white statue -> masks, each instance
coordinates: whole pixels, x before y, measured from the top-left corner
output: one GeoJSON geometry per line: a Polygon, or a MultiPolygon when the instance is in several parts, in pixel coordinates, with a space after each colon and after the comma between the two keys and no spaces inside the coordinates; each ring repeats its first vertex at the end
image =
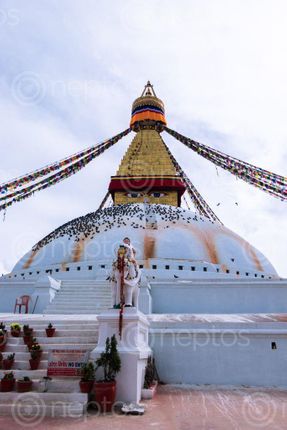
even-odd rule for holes
{"type": "Polygon", "coordinates": [[[109,279],[112,283],[112,288],[113,308],[120,308],[122,303],[126,307],[138,307],[138,301],[139,289],[138,285],[140,280],[141,274],[138,264],[135,258],[135,250],[130,241],[129,238],[125,238],[122,245],[120,245],[117,254],[117,259],[113,262],[111,275],[109,279]]]}

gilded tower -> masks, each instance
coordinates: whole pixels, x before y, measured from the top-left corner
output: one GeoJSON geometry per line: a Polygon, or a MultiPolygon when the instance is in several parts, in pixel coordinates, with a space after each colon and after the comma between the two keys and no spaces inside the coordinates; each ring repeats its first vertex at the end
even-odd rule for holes
{"type": "Polygon", "coordinates": [[[174,165],[170,157],[160,134],[166,122],[163,102],[157,98],[152,85],[148,82],[141,96],[134,101],[132,108],[132,114],[130,126],[136,134],[122,160],[116,175],[111,178],[109,190],[113,198],[114,204],[138,203],[143,202],[165,204],[175,206],[180,206],[181,197],[185,190],[185,186],[182,180],[177,173],[174,165]]]}

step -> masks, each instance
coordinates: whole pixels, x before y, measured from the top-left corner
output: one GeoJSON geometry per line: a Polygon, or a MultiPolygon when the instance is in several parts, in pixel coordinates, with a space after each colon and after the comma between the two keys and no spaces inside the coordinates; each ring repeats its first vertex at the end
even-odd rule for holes
{"type": "Polygon", "coordinates": [[[85,287],[78,285],[73,285],[75,286],[68,285],[70,286],[62,286],[58,291],[58,292],[65,291],[70,291],[97,292],[97,291],[104,292],[109,292],[112,290],[112,286],[85,286],[85,287]]]}
{"type": "MultiPolygon", "coordinates": [[[[40,345],[49,344],[68,343],[66,342],[73,343],[89,343],[93,341],[97,340],[97,332],[96,334],[92,332],[88,332],[88,336],[84,336],[80,334],[79,336],[75,336],[75,335],[60,337],[61,336],[45,337],[37,337],[37,341],[40,345]]],[[[20,346],[24,345],[25,346],[22,340],[22,338],[20,342],[13,342],[13,341],[9,339],[6,345],[9,346],[20,346]]]]}
{"type": "Polygon", "coordinates": [[[111,295],[111,289],[105,290],[94,289],[88,290],[87,289],[83,290],[75,289],[77,288],[71,289],[72,288],[66,289],[66,288],[58,291],[55,297],[58,297],[59,295],[66,294],[64,295],[73,294],[82,295],[82,294],[94,296],[102,295],[105,296],[111,295]]]}
{"type": "Polygon", "coordinates": [[[100,284],[107,284],[110,282],[105,279],[96,280],[94,279],[81,279],[83,280],[77,279],[67,279],[69,280],[64,280],[62,281],[62,285],[73,284],[80,283],[84,285],[93,284],[95,285],[100,284]]]}
{"type": "MultiPolygon", "coordinates": [[[[64,329],[59,329],[55,326],[56,330],[55,334],[51,339],[59,337],[83,336],[88,336],[91,334],[97,333],[98,331],[98,325],[95,325],[90,328],[86,329],[86,325],[81,330],[80,326],[79,328],[71,329],[71,327],[64,329]]],[[[40,329],[38,330],[34,330],[33,335],[34,337],[39,338],[47,338],[46,333],[44,329],[40,329]]],[[[12,344],[17,343],[12,340],[17,338],[8,337],[8,342],[12,344]]],[[[19,343],[23,344],[23,339],[21,343],[20,341],[19,343]]]]}
{"type": "MultiPolygon", "coordinates": [[[[79,325],[81,324],[83,326],[88,325],[92,325],[97,324],[97,319],[90,319],[86,320],[83,318],[78,319],[74,318],[66,318],[64,315],[63,319],[58,319],[53,316],[52,315],[53,321],[49,321],[49,315],[47,315],[43,316],[43,320],[37,320],[33,319],[33,315],[31,314],[27,314],[28,318],[24,320],[18,319],[17,320],[18,323],[22,325],[26,324],[30,324],[28,325],[33,328],[35,327],[46,328],[49,323],[50,322],[51,322],[56,326],[62,326],[79,325]]],[[[15,321],[15,319],[11,320],[12,321],[5,320],[1,317],[0,320],[4,322],[9,332],[9,324],[15,321]]]]}
{"type": "Polygon", "coordinates": [[[57,298],[58,298],[62,296],[65,297],[72,296],[81,297],[85,297],[96,298],[101,297],[103,298],[112,296],[110,292],[98,292],[100,291],[95,292],[91,292],[83,291],[85,292],[80,292],[76,290],[77,291],[61,291],[54,297],[57,298]]]}
{"type": "Polygon", "coordinates": [[[68,288],[63,288],[56,293],[56,297],[63,293],[67,294],[69,293],[82,294],[99,295],[97,294],[106,295],[111,295],[112,291],[112,289],[110,288],[100,289],[96,288],[90,289],[68,288]]]}
{"type": "MultiPolygon", "coordinates": [[[[13,416],[14,420],[22,426],[25,421],[23,417],[27,416],[26,421],[34,425],[41,422],[44,416],[55,417],[67,417],[74,418],[81,417],[85,412],[88,399],[87,394],[77,393],[44,393],[32,392],[19,394],[15,392],[11,392],[8,399],[0,403],[0,415],[8,415],[13,416]]],[[[1,393],[6,394],[10,393],[1,393]]]]}
{"type": "Polygon", "coordinates": [[[78,308],[79,309],[90,311],[93,310],[97,311],[99,309],[107,309],[108,305],[108,304],[105,305],[101,303],[99,303],[95,305],[77,304],[79,305],[69,306],[68,304],[64,303],[58,303],[54,302],[56,303],[49,305],[51,306],[47,306],[46,311],[47,311],[50,309],[56,309],[71,310],[75,313],[76,313],[78,308]]]}
{"type": "MultiPolygon", "coordinates": [[[[42,344],[41,347],[44,353],[54,349],[59,349],[59,347],[62,349],[74,349],[89,350],[94,349],[94,348],[98,341],[94,341],[82,344],[83,343],[70,343],[67,341],[64,343],[42,344]]],[[[21,352],[28,352],[28,350],[27,346],[23,345],[7,345],[5,349],[4,354],[6,353],[21,352]]]]}
{"type": "MultiPolygon", "coordinates": [[[[61,378],[57,378],[53,377],[51,381],[49,381],[48,390],[49,393],[79,393],[80,391],[79,383],[80,377],[71,378],[73,377],[61,378]]],[[[43,392],[44,387],[43,380],[32,377],[34,371],[25,371],[23,370],[19,371],[13,370],[13,371],[17,380],[20,376],[16,376],[16,372],[22,372],[24,376],[28,376],[33,382],[32,391],[35,392],[43,392]]],[[[16,386],[15,386],[12,392],[16,391],[16,386]]]]}
{"type": "MultiPolygon", "coordinates": [[[[29,359],[22,361],[18,361],[16,360],[13,365],[11,371],[18,370],[24,370],[28,371],[32,370],[30,368],[29,359]]],[[[41,360],[39,365],[38,369],[47,369],[48,364],[48,360],[41,360]]],[[[7,370],[6,372],[8,372],[7,370]]]]}
{"type": "Polygon", "coordinates": [[[73,314],[82,315],[88,315],[86,314],[93,315],[98,315],[102,312],[106,310],[108,308],[101,308],[103,309],[89,311],[85,310],[73,310],[75,309],[67,310],[68,309],[62,310],[64,309],[56,310],[58,309],[52,310],[50,309],[46,311],[44,311],[44,315],[46,313],[62,315],[75,315],[73,314]]]}
{"type": "Polygon", "coordinates": [[[58,310],[58,314],[86,314],[91,314],[89,315],[96,314],[94,315],[99,314],[103,311],[108,309],[112,307],[108,306],[104,307],[91,307],[93,308],[81,307],[74,308],[72,307],[68,308],[64,308],[60,306],[53,306],[55,307],[50,306],[52,307],[47,308],[46,312],[50,312],[53,313],[58,310]]]}
{"type": "MultiPolygon", "coordinates": [[[[15,351],[15,360],[18,361],[26,361],[28,362],[30,358],[30,354],[29,352],[15,351]]],[[[44,360],[47,360],[48,358],[48,352],[42,352],[41,358],[44,360]]],[[[4,352],[2,353],[4,357],[5,358],[9,352],[4,352]]]]}
{"type": "MultiPolygon", "coordinates": [[[[35,393],[35,398],[44,400],[44,401],[48,403],[52,401],[53,402],[57,401],[68,402],[79,402],[83,403],[87,401],[87,394],[79,392],[67,393],[59,392],[61,393],[47,392],[43,393],[39,392],[40,393],[35,393]]],[[[20,394],[15,391],[10,391],[12,392],[0,392],[0,402],[12,402],[17,399],[16,398],[20,394]]],[[[33,392],[29,392],[32,394],[33,396],[33,392]]]]}
{"type": "MultiPolygon", "coordinates": [[[[23,369],[16,369],[12,370],[16,379],[22,378],[25,376],[29,376],[30,379],[40,379],[47,375],[47,369],[43,369],[31,370],[28,371],[23,369]]],[[[7,371],[0,369],[0,378],[2,378],[7,371]]]]}
{"type": "Polygon", "coordinates": [[[79,298],[75,298],[71,296],[67,297],[59,297],[55,298],[53,302],[49,304],[59,303],[67,305],[75,305],[79,304],[86,305],[90,305],[92,304],[97,305],[103,303],[108,303],[112,302],[110,297],[98,298],[97,299],[91,298],[82,298],[84,297],[79,298]]]}

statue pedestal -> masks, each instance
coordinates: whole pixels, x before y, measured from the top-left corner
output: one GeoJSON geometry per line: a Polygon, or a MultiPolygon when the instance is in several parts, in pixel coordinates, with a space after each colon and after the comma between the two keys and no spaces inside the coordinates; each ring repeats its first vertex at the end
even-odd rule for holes
{"type": "Polygon", "coordinates": [[[118,342],[118,349],[121,359],[121,372],[116,376],[117,384],[117,395],[116,400],[120,402],[139,402],[141,398],[141,390],[143,386],[145,372],[145,368],[148,356],[151,355],[151,350],[148,345],[148,333],[149,323],[145,315],[133,307],[129,308],[125,308],[123,316],[122,337],[119,339],[119,310],[115,309],[111,309],[104,312],[98,316],[99,326],[99,334],[98,345],[90,354],[91,359],[96,360],[105,349],[106,338],[115,334],[118,342]]]}

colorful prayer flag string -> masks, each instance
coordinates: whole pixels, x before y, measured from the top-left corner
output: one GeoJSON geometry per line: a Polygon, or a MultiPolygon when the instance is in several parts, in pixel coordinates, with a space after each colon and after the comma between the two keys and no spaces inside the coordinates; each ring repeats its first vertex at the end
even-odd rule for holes
{"type": "Polygon", "coordinates": [[[280,175],[265,170],[230,156],[186,137],[167,127],[163,127],[165,131],[203,157],[214,163],[216,165],[228,171],[239,178],[273,196],[281,199],[282,201],[287,199],[287,179],[280,175]]]}

